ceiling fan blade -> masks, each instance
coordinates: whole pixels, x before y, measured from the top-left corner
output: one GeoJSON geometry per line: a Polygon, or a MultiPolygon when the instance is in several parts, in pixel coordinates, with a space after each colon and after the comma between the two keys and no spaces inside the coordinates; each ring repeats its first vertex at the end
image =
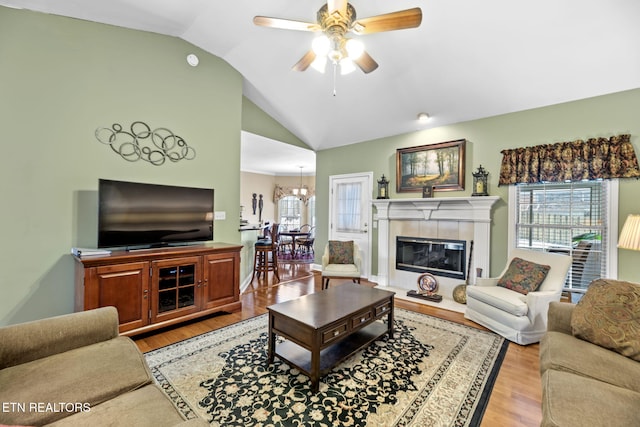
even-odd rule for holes
{"type": "Polygon", "coordinates": [[[336,11],[337,11],[343,16],[345,16],[347,5],[347,0],[328,0],[327,3],[328,9],[328,13],[331,14],[336,11]]]}
{"type": "Polygon", "coordinates": [[[389,31],[412,28],[418,27],[421,23],[422,19],[422,12],[420,8],[415,8],[384,14],[358,20],[353,23],[352,30],[356,34],[361,35],[389,31]]]}
{"type": "Polygon", "coordinates": [[[316,58],[316,54],[312,51],[314,50],[309,50],[292,68],[292,70],[301,72],[306,70],[316,58]]]}
{"type": "Polygon", "coordinates": [[[361,56],[354,60],[354,61],[364,73],[369,73],[373,71],[378,68],[378,64],[366,51],[361,54],[361,56]]]}
{"type": "Polygon", "coordinates": [[[320,26],[316,23],[311,23],[307,22],[284,19],[261,16],[255,16],[253,20],[254,24],[260,26],[282,29],[302,31],[311,31],[313,32],[321,30],[320,26]]]}

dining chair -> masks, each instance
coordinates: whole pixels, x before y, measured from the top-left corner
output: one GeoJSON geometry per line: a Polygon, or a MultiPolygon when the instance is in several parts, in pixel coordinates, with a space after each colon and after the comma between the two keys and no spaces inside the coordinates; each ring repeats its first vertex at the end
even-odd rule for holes
{"type": "MultiPolygon", "coordinates": [[[[279,234],[278,237],[278,252],[284,254],[288,252],[291,253],[293,252],[293,238],[290,236],[286,236],[279,234]]],[[[282,229],[281,231],[287,231],[286,229],[282,229]]]]}
{"type": "Polygon", "coordinates": [[[307,254],[314,253],[315,230],[315,226],[312,226],[309,231],[309,235],[305,237],[301,237],[296,240],[296,243],[300,249],[301,253],[303,251],[307,254]]]}

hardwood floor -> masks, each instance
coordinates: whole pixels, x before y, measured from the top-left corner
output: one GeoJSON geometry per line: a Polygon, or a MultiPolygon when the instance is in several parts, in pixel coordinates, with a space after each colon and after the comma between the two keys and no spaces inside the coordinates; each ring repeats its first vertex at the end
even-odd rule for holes
{"type": "MultiPolygon", "coordinates": [[[[268,282],[255,280],[242,295],[242,310],[236,313],[220,314],[165,330],[161,330],[151,334],[134,337],[140,350],[145,352],[177,342],[267,312],[266,306],[288,300],[321,290],[321,282],[319,273],[311,271],[309,265],[299,264],[281,264],[279,272],[282,281],[274,284],[270,274],[268,282]]],[[[539,344],[524,346],[510,343],[481,425],[485,427],[502,426],[539,426],[541,419],[541,382],[539,372],[539,344]]],[[[417,303],[396,300],[395,306],[449,320],[481,329],[484,328],[464,318],[462,314],[417,303]]],[[[373,286],[376,284],[363,281],[362,285],[373,286]]]]}

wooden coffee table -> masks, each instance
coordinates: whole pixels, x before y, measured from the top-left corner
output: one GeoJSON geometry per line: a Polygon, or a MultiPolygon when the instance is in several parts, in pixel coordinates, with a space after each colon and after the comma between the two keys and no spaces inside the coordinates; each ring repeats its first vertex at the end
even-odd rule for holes
{"type": "Polygon", "coordinates": [[[276,356],[310,376],[312,392],[317,392],[319,388],[319,379],[333,367],[382,336],[386,334],[393,337],[394,293],[351,283],[341,285],[285,302],[268,306],[269,316],[268,364],[273,363],[276,356]],[[276,347],[276,334],[287,339],[276,347]],[[379,320],[387,316],[387,325],[379,320]]]}

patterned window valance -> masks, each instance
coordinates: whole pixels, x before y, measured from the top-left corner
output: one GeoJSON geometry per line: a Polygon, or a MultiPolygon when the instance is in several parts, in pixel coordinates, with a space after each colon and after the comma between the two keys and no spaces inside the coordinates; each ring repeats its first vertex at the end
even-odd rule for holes
{"type": "Polygon", "coordinates": [[[626,134],[604,138],[593,138],[586,141],[579,140],[571,142],[562,142],[530,147],[502,150],[503,157],[500,172],[499,185],[505,185],[521,183],[557,182],[618,178],[640,178],[640,172],[636,155],[633,146],[630,141],[630,135],[626,134]]]}

